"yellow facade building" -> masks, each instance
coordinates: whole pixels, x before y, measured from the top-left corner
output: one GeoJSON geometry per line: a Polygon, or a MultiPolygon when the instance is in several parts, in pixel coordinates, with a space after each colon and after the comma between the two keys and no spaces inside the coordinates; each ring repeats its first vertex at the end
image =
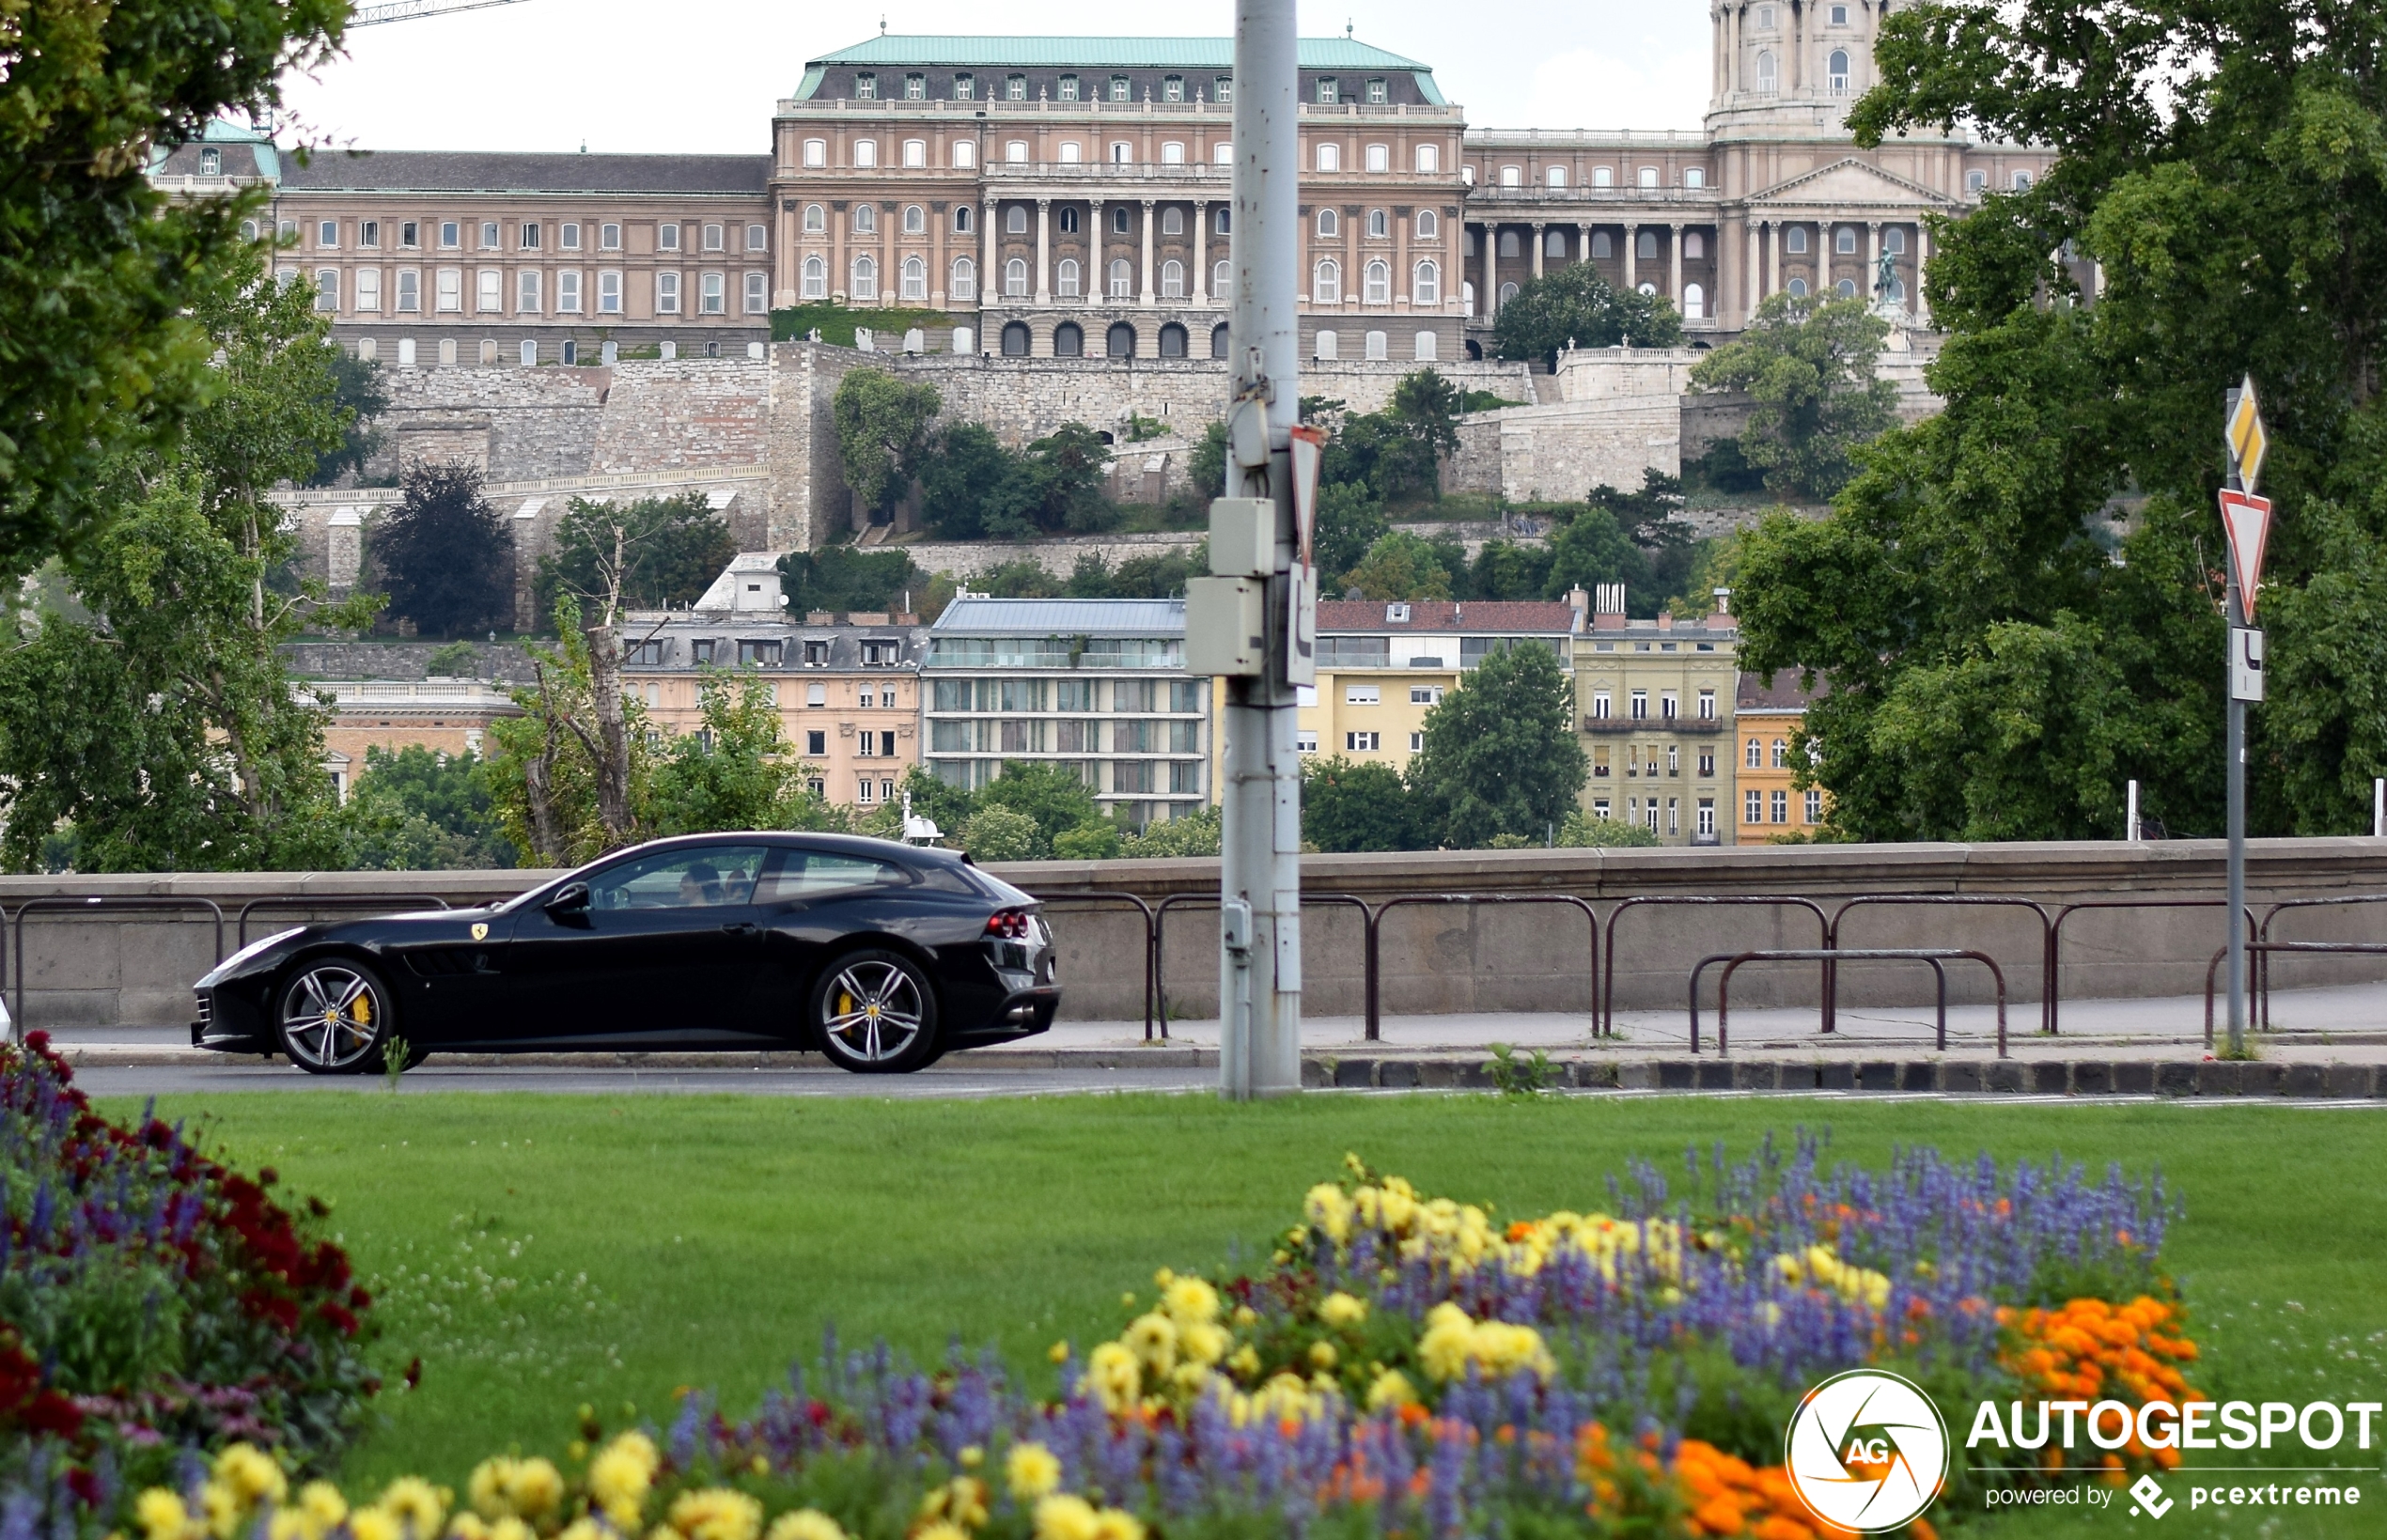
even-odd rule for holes
{"type": "Polygon", "coordinates": [[[1385,763],[1398,772],[1423,745],[1425,715],[1494,648],[1512,642],[1549,646],[1565,670],[1573,666],[1573,641],[1584,623],[1582,608],[1563,601],[1417,601],[1323,600],[1318,605],[1317,686],[1304,693],[1297,723],[1297,743],[1303,754],[1342,755],[1354,761],[1385,763]]]}
{"type": "Polygon", "coordinates": [[[1802,736],[1809,692],[1801,689],[1795,672],[1779,675],[1771,686],[1758,675],[1742,673],[1739,678],[1733,735],[1738,782],[1736,803],[1739,843],[1762,843],[1783,835],[1811,837],[1824,821],[1828,797],[1821,788],[1795,786],[1791,755],[1802,736]]]}
{"type": "Polygon", "coordinates": [[[1677,622],[1670,614],[1637,621],[1626,617],[1623,584],[1602,584],[1596,590],[1590,625],[1573,639],[1575,684],[1580,724],[1589,766],[1582,804],[1596,817],[1619,818],[1650,830],[1663,845],[1714,845],[1733,842],[1730,810],[1734,788],[1732,725],[1737,677],[1737,621],[1721,608],[1699,621],[1677,622]]]}

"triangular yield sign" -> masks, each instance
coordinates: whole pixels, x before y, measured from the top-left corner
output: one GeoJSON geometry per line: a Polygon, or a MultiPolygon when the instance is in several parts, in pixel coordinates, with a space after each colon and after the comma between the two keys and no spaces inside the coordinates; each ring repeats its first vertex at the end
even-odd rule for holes
{"type": "Polygon", "coordinates": [[[1317,496],[1322,462],[1322,452],[1328,437],[1324,430],[1305,424],[1291,428],[1289,445],[1296,520],[1296,566],[1304,568],[1315,565],[1314,547],[1317,496]]]}
{"type": "Polygon", "coordinates": [[[2227,490],[2221,491],[2221,506],[2232,562],[2240,592],[2242,609],[2249,622],[2254,619],[2271,510],[2270,500],[2227,490]]]}

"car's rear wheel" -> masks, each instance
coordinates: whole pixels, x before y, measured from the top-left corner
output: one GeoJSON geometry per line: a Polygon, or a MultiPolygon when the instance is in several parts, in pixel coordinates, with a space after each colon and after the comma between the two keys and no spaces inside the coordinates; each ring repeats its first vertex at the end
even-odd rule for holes
{"type": "Polygon", "coordinates": [[[328,958],[307,964],[289,978],[279,993],[276,1016],[278,1034],[285,1052],[301,1068],[314,1074],[351,1074],[382,1069],[384,1047],[395,1031],[390,991],[370,967],[348,958],[328,958]]]}
{"type": "Polygon", "coordinates": [[[834,960],[814,990],[810,1020],[824,1055],[841,1067],[856,1073],[904,1073],[923,1067],[936,1057],[937,1002],[932,984],[913,961],[897,952],[877,949],[854,952],[834,960]]]}

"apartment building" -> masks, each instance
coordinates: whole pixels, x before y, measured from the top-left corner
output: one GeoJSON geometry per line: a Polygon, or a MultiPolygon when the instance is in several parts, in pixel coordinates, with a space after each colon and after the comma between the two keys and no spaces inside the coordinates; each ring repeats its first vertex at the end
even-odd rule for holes
{"type": "Polygon", "coordinates": [[[1813,693],[1801,688],[1796,673],[1778,674],[1770,685],[1758,675],[1743,672],[1739,675],[1735,721],[1738,839],[1741,843],[1760,843],[1782,836],[1809,837],[1824,823],[1828,796],[1822,788],[1797,786],[1790,758],[1802,735],[1803,715],[1813,693]]]}
{"type": "Polygon", "coordinates": [[[495,720],[523,714],[505,684],[481,679],[431,677],[419,679],[387,678],[300,681],[296,687],[303,694],[331,695],[334,716],[325,728],[325,767],[343,801],[366,769],[370,749],[393,753],[411,746],[426,747],[445,756],[487,754],[489,725],[495,720]]]}
{"type": "Polygon", "coordinates": [[[1184,604],[1181,599],[1004,599],[964,595],[932,624],[920,677],[928,771],[955,786],[980,787],[999,777],[1006,761],[1064,765],[1084,778],[1100,805],[1139,824],[1191,815],[1213,800],[1211,767],[1215,719],[1211,681],[1190,675],[1183,667],[1184,604]]]}
{"type": "Polygon", "coordinates": [[[1715,845],[1731,841],[1738,625],[1722,607],[1700,621],[1682,623],[1664,614],[1652,620],[1627,619],[1623,584],[1601,584],[1594,592],[1590,626],[1573,639],[1577,703],[1589,769],[1582,803],[1597,817],[1616,817],[1646,827],[1666,845],[1715,845]]]}
{"type": "Polygon", "coordinates": [[[1548,602],[1321,600],[1318,606],[1317,685],[1304,692],[1297,722],[1297,745],[1301,752],[1386,763],[1399,770],[1423,745],[1424,718],[1442,697],[1494,650],[1509,645],[1549,646],[1568,673],[1575,667],[1573,637],[1584,625],[1581,607],[1563,601],[1548,602]]]}

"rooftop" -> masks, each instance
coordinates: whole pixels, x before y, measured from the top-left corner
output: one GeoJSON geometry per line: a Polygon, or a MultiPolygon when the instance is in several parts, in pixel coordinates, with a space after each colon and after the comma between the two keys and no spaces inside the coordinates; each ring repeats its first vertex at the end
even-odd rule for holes
{"type": "Polygon", "coordinates": [[[1772,711],[1802,711],[1813,699],[1826,692],[1824,682],[1819,677],[1813,691],[1801,688],[1799,671],[1793,669],[1775,674],[1770,683],[1762,674],[1745,671],[1738,675],[1736,709],[1741,712],[1772,711]]]}
{"type": "Polygon", "coordinates": [[[1317,628],[1321,633],[1352,631],[1440,632],[1443,631],[1564,633],[1575,630],[1575,609],[1565,601],[1411,601],[1405,606],[1407,618],[1396,621],[1390,616],[1400,606],[1374,600],[1319,600],[1317,628]]]}
{"type": "Polygon", "coordinates": [[[772,155],[614,154],[387,150],[314,153],[303,166],[295,156],[284,156],[281,184],[288,190],[465,193],[530,193],[766,194],[772,164],[772,155]]]}
{"type": "MultiPolygon", "coordinates": [[[[1163,38],[1078,36],[955,36],[883,34],[806,62],[808,69],[824,65],[910,65],[941,66],[1230,69],[1234,41],[1229,37],[1163,38]]],[[[1430,73],[1431,67],[1344,36],[1299,39],[1299,68],[1305,70],[1400,70],[1430,73]]]]}
{"type": "Polygon", "coordinates": [[[938,635],[1175,637],[1184,633],[1184,599],[999,599],[972,596],[955,599],[932,625],[938,635]]]}

